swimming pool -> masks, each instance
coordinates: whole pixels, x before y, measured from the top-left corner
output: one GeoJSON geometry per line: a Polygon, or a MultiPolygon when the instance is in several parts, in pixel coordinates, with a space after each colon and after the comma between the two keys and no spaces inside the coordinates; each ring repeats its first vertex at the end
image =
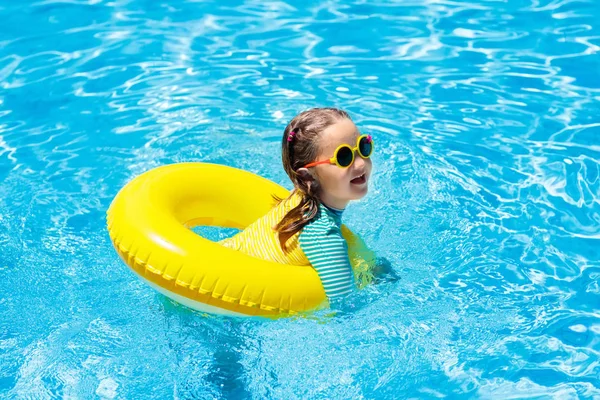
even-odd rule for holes
{"type": "Polygon", "coordinates": [[[483,1],[316,1],[300,2],[227,1],[223,2],[115,0],[13,2],[0,0],[0,289],[0,397],[5,398],[362,398],[578,398],[600,396],[600,52],[600,1],[541,0],[483,1]],[[344,220],[393,265],[401,280],[373,286],[350,299],[337,316],[263,322],[201,316],[165,299],[139,281],[117,257],[106,234],[104,214],[116,192],[131,178],[155,166],[184,161],[207,161],[241,167],[288,186],[279,158],[280,135],[289,118],[307,107],[333,105],[348,109],[361,129],[374,135],[378,143],[370,195],[347,210],[344,220]]]}

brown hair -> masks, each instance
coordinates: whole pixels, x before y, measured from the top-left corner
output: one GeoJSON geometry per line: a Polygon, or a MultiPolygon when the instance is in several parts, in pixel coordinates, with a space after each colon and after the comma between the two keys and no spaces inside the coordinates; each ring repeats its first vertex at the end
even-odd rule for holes
{"type": "Polygon", "coordinates": [[[284,168],[294,185],[292,195],[298,191],[302,196],[299,205],[290,210],[274,228],[277,232],[282,249],[286,251],[285,242],[306,226],[317,214],[320,202],[318,182],[298,173],[297,170],[316,160],[318,153],[318,140],[321,133],[330,126],[344,119],[352,120],[345,111],[335,108],[314,108],[302,112],[292,119],[285,129],[282,140],[282,159],[284,168]]]}

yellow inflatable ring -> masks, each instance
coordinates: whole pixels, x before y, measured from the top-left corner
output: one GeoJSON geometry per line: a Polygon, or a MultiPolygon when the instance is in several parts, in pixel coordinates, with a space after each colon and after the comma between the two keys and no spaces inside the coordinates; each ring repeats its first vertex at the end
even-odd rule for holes
{"type": "MultiPolygon", "coordinates": [[[[248,172],[225,166],[202,163],[180,163],[156,168],[135,178],[118,192],[107,213],[108,232],[115,248],[127,265],[156,290],[178,302],[197,310],[211,313],[244,316],[268,316],[287,315],[316,309],[326,301],[326,295],[314,268],[279,264],[254,258],[206,239],[195,233],[189,228],[200,225],[227,227],[242,229],[269,211],[274,204],[272,195],[284,198],[289,194],[288,190],[268,180],[248,172]]],[[[345,228],[344,234],[352,243],[352,234],[345,228]]]]}

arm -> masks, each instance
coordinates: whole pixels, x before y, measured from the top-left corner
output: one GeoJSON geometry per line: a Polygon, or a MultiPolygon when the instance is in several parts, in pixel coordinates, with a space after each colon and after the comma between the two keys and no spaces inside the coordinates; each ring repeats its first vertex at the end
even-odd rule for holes
{"type": "Polygon", "coordinates": [[[316,270],[323,285],[326,295],[330,301],[336,299],[340,298],[350,293],[354,290],[354,277],[348,256],[348,252],[346,243],[341,234],[340,230],[335,227],[328,226],[320,221],[308,225],[304,228],[299,238],[300,245],[312,266],[316,270]]]}

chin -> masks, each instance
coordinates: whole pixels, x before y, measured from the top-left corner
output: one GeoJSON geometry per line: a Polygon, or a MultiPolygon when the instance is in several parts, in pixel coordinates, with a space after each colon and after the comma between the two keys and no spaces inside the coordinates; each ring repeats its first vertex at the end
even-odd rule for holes
{"type": "Polygon", "coordinates": [[[349,197],[350,197],[350,200],[359,200],[366,196],[368,193],[368,187],[364,186],[366,187],[362,190],[356,190],[356,188],[353,190],[352,191],[349,197]]]}

